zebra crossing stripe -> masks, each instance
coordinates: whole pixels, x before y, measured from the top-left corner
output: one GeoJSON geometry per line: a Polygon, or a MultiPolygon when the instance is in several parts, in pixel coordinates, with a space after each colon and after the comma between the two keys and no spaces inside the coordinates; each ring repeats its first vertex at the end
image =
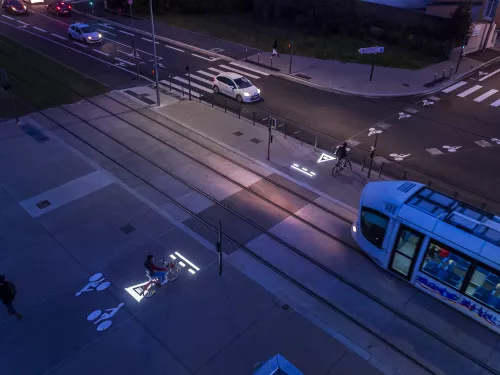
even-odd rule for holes
{"type": "MultiPolygon", "coordinates": [[[[190,75],[191,79],[194,79],[207,84],[211,86],[212,86],[213,82],[207,79],[203,78],[191,73],[190,75]]],[[[185,75],[188,76],[188,74],[185,75]]]]}
{"type": "MultiPolygon", "coordinates": [[[[188,92],[188,88],[184,87],[181,86],[174,83],[170,83],[169,81],[163,80],[158,82],[167,89],[170,89],[171,86],[172,88],[185,93],[186,95],[188,92]]],[[[200,95],[198,92],[192,91],[192,96],[196,97],[200,97],[200,95]]]]}
{"type": "Polygon", "coordinates": [[[463,81],[461,81],[441,91],[447,93],[448,93],[455,90],[456,89],[463,86],[467,84],[467,82],[463,81]]]}
{"type": "Polygon", "coordinates": [[[212,73],[207,72],[200,70],[198,70],[197,73],[207,76],[211,78],[214,78],[216,75],[212,73]]]}
{"type": "Polygon", "coordinates": [[[490,104],[490,105],[494,107],[499,107],[500,105],[500,99],[490,104]]]}
{"type": "Polygon", "coordinates": [[[230,65],[232,65],[243,68],[243,69],[247,70],[260,74],[264,76],[269,76],[270,74],[264,72],[251,67],[249,67],[240,63],[236,62],[230,62],[230,65]]]}
{"type": "Polygon", "coordinates": [[[497,93],[499,91],[495,89],[492,89],[478,97],[473,100],[476,102],[481,102],[491,96],[497,93]]]}
{"type": "Polygon", "coordinates": [[[256,79],[259,79],[260,77],[243,71],[241,70],[236,69],[225,65],[218,65],[221,67],[225,69],[227,69],[243,75],[246,76],[256,79]]]}
{"type": "MultiPolygon", "coordinates": [[[[192,87],[195,87],[206,92],[211,93],[212,93],[212,90],[205,87],[192,82],[190,83],[192,87]]],[[[189,84],[189,81],[183,78],[179,77],[174,77],[172,78],[186,84],[189,84]]],[[[184,89],[186,90],[186,86],[184,89]]]]}
{"type": "Polygon", "coordinates": [[[482,88],[482,86],[480,85],[476,85],[471,88],[468,89],[457,95],[458,97],[462,97],[462,98],[467,96],[476,91],[482,88]]]}

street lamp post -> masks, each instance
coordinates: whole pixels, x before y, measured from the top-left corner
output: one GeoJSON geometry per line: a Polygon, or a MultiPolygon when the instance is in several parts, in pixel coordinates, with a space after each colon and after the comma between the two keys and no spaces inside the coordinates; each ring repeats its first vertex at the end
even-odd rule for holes
{"type": "Polygon", "coordinates": [[[158,63],[156,51],[156,44],[154,26],[153,13],[152,0],[149,0],[150,14],[151,22],[152,40],[153,44],[154,62],[155,79],[156,85],[157,101],[157,105],[160,106],[160,99],[159,82],[158,63]]]}

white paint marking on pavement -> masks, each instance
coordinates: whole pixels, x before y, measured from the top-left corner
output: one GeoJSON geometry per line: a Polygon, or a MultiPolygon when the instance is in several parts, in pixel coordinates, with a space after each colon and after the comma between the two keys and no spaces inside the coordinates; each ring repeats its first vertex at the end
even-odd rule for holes
{"type": "MultiPolygon", "coordinates": [[[[192,80],[193,79],[198,80],[198,81],[206,83],[210,85],[212,85],[213,82],[204,78],[198,76],[194,74],[190,74],[192,80]]],[[[188,74],[185,75],[188,76],[188,74]]]]}
{"type": "Polygon", "coordinates": [[[432,155],[438,155],[443,154],[443,152],[436,148],[430,148],[425,150],[430,153],[432,155]]]}
{"type": "Polygon", "coordinates": [[[237,69],[224,65],[218,65],[221,67],[225,69],[227,69],[243,75],[246,76],[256,79],[259,79],[260,77],[237,69]]]}
{"type": "Polygon", "coordinates": [[[462,97],[462,98],[467,96],[476,91],[482,88],[482,86],[480,85],[476,85],[471,88],[468,89],[457,95],[458,97],[462,97]]]}
{"type": "Polygon", "coordinates": [[[108,53],[101,51],[97,49],[94,49],[92,50],[98,53],[109,57],[110,55],[108,53]]]}
{"type": "Polygon", "coordinates": [[[66,40],[66,38],[54,33],[51,34],[51,35],[60,39],[65,40],[66,40]]]}
{"type": "Polygon", "coordinates": [[[114,27],[112,27],[106,24],[100,24],[101,27],[104,27],[109,29],[114,30],[114,27]]]}
{"type": "MultiPolygon", "coordinates": [[[[170,87],[171,87],[180,91],[182,91],[186,93],[186,88],[181,86],[174,83],[170,83],[169,81],[163,80],[159,82],[161,83],[164,87],[165,85],[165,89],[170,89],[170,87]]],[[[200,94],[197,92],[192,92],[192,96],[196,97],[200,97],[200,94]]]]}
{"type": "Polygon", "coordinates": [[[500,99],[490,104],[490,105],[494,107],[499,107],[500,105],[500,99]]]}
{"type": "Polygon", "coordinates": [[[33,28],[39,31],[44,32],[48,32],[46,30],[36,27],[33,26],[33,28]]]}
{"type": "Polygon", "coordinates": [[[488,147],[493,146],[488,141],[484,140],[479,140],[481,141],[475,141],[476,144],[482,147],[488,147]]]}
{"type": "Polygon", "coordinates": [[[48,212],[87,195],[113,183],[113,180],[99,171],[96,171],[44,192],[36,196],[30,198],[19,203],[32,217],[37,217],[48,212]]]}
{"type": "Polygon", "coordinates": [[[476,102],[481,102],[491,96],[497,93],[499,91],[495,89],[492,89],[473,100],[476,102]]]}
{"type": "Polygon", "coordinates": [[[179,48],[178,48],[168,45],[165,44],[165,47],[181,52],[185,52],[185,51],[179,48]]]}
{"type": "Polygon", "coordinates": [[[28,26],[30,24],[17,20],[17,22],[25,26],[28,26]]]}
{"type": "Polygon", "coordinates": [[[115,57],[115,59],[119,61],[129,65],[134,66],[135,64],[126,60],[125,60],[115,57]]]}
{"type": "Polygon", "coordinates": [[[230,62],[230,65],[234,65],[241,68],[257,73],[258,73],[264,76],[269,76],[270,74],[259,70],[252,67],[249,67],[237,62],[230,62]]]}
{"type": "Polygon", "coordinates": [[[118,36],[115,34],[105,30],[98,29],[96,30],[102,33],[106,33],[114,36],[118,36]]]}
{"type": "MultiPolygon", "coordinates": [[[[210,89],[208,89],[205,87],[192,82],[191,81],[191,86],[207,92],[211,93],[214,92],[210,89]]],[[[173,79],[177,80],[186,84],[189,84],[189,81],[183,78],[179,77],[173,77],[173,79]]],[[[184,90],[188,89],[185,86],[184,90]]]]}
{"type": "Polygon", "coordinates": [[[73,44],[75,44],[79,46],[84,48],[88,48],[88,46],[83,44],[79,42],[74,41],[73,44]]]}
{"type": "Polygon", "coordinates": [[[217,73],[223,73],[224,71],[211,67],[209,67],[208,70],[211,70],[216,72],[217,73]]]}
{"type": "Polygon", "coordinates": [[[118,32],[129,35],[130,36],[134,36],[134,34],[128,32],[120,29],[119,31],[118,29],[118,32]]]}
{"type": "Polygon", "coordinates": [[[207,72],[200,70],[198,70],[197,73],[207,76],[211,78],[214,78],[216,75],[212,73],[207,72]]]}
{"type": "Polygon", "coordinates": [[[448,93],[463,86],[467,84],[467,82],[465,81],[461,81],[441,91],[447,93],[448,93]]]}
{"type": "Polygon", "coordinates": [[[6,15],[2,15],[2,17],[12,20],[13,20],[15,19],[11,17],[6,15]]]}
{"type": "Polygon", "coordinates": [[[481,82],[500,72],[500,69],[497,70],[487,75],[480,79],[478,80],[481,82]]]}
{"type": "Polygon", "coordinates": [[[209,58],[195,54],[192,53],[191,55],[205,60],[210,61],[214,61],[217,59],[211,58],[209,58]]]}
{"type": "MultiPolygon", "coordinates": [[[[141,39],[148,42],[152,43],[153,41],[150,39],[142,37],[141,39]]],[[[155,41],[155,44],[159,44],[159,42],[155,41]]]]}

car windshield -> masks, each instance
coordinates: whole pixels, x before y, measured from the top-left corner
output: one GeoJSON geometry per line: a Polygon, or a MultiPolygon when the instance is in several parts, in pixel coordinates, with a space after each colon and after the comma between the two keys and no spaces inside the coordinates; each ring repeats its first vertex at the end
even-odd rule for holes
{"type": "Polygon", "coordinates": [[[83,26],[85,27],[80,27],[80,30],[83,32],[81,33],[89,34],[87,33],[91,33],[95,30],[90,29],[92,28],[88,26],[83,26]]]}
{"type": "Polygon", "coordinates": [[[23,5],[18,1],[12,1],[11,0],[10,5],[16,7],[20,7],[23,5]]]}
{"type": "Polygon", "coordinates": [[[248,88],[252,86],[251,82],[250,81],[243,77],[239,78],[234,80],[234,81],[238,88],[241,89],[248,88]]]}

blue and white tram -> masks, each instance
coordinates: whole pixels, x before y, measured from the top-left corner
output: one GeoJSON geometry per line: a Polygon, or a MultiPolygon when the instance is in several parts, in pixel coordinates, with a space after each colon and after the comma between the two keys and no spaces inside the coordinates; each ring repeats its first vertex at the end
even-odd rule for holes
{"type": "Polygon", "coordinates": [[[408,181],[370,182],[365,188],[361,197],[359,215],[351,230],[354,238],[366,254],[382,267],[409,282],[425,292],[437,298],[500,334],[500,217],[466,204],[460,201],[435,191],[422,184],[408,181]]]}

